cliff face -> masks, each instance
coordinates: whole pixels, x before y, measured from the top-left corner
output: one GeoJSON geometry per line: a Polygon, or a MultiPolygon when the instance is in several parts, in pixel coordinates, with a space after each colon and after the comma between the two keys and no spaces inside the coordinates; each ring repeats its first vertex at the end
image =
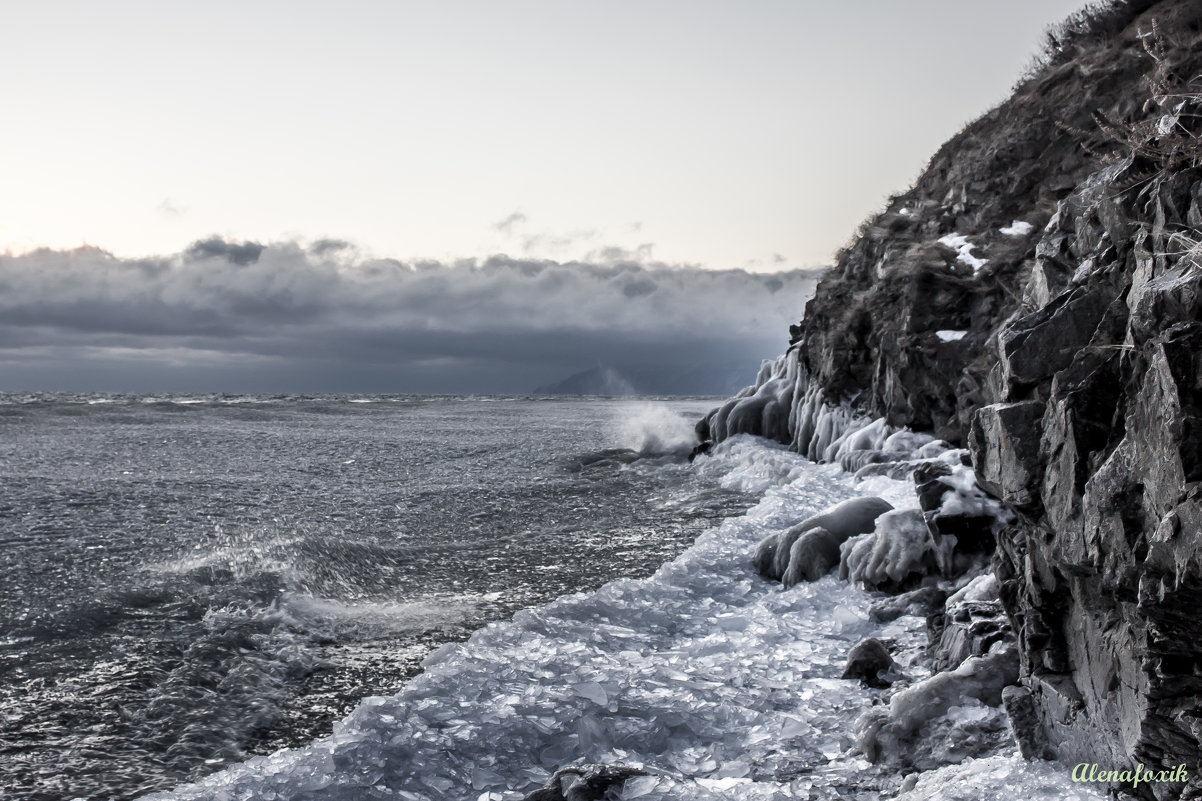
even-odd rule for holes
{"type": "MultiPolygon", "coordinates": [[[[890,427],[908,426],[969,447],[978,482],[1012,509],[1015,521],[1000,533],[994,562],[1003,602],[1019,637],[1023,685],[1030,692],[1047,739],[1063,760],[1120,767],[1188,765],[1196,774],[1202,755],[1202,370],[1202,4],[1182,0],[1114,5],[1007,102],[969,126],[939,151],[913,189],[893,199],[842,254],[806,308],[789,352],[752,387],[701,422],[699,433],[718,439],[740,432],[774,437],[815,458],[832,458],[831,442],[862,419],[881,418],[890,427]]],[[[1176,799],[1183,785],[1160,784],[1138,790],[1176,799]]]]}
{"type": "MultiPolygon", "coordinates": [[[[1064,760],[1197,766],[1202,760],[1202,482],[1202,243],[1202,170],[1191,164],[1167,165],[1146,155],[1127,158],[1092,176],[1065,201],[1043,235],[1024,301],[993,338],[995,365],[987,383],[994,402],[975,411],[969,442],[979,482],[1018,511],[1018,523],[1000,537],[995,562],[1004,601],[1021,640],[1025,674],[1050,737],[1064,760]]],[[[1162,118],[1182,137],[1199,135],[1198,104],[1191,99],[1162,118]]]]}

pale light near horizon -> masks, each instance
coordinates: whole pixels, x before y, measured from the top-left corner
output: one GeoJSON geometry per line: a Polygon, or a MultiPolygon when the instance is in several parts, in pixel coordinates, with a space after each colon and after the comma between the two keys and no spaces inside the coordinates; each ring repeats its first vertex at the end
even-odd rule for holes
{"type": "Polygon", "coordinates": [[[122,2],[0,3],[5,42],[0,58],[8,123],[0,160],[0,251],[92,244],[126,257],[177,252],[210,234],[255,241],[346,239],[376,256],[449,260],[506,253],[516,257],[596,260],[627,258],[761,271],[822,265],[889,193],[905,189],[938,144],[1002,98],[1037,48],[1042,30],[1081,4],[1027,0],[1004,5],[930,0],[911,2],[561,2],[237,3],[175,4],[122,2]]]}

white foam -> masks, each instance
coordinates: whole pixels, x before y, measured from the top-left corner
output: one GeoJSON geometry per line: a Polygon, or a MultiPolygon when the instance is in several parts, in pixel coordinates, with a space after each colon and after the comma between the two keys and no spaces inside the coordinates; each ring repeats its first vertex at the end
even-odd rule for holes
{"type": "Polygon", "coordinates": [[[621,404],[613,422],[614,436],[620,446],[646,455],[688,454],[697,443],[693,422],[663,404],[649,403],[621,404]]]}
{"type": "Polygon", "coordinates": [[[500,595],[495,593],[485,596],[471,595],[431,596],[407,602],[369,602],[347,603],[295,593],[283,593],[279,604],[293,617],[304,622],[305,630],[320,630],[326,628],[368,627],[377,632],[399,633],[424,630],[458,623],[470,616],[482,601],[495,600],[500,595]]]}

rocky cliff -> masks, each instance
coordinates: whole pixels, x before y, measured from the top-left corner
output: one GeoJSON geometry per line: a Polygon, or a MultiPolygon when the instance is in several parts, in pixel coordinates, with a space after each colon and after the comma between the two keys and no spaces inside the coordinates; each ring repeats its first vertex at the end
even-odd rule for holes
{"type": "MultiPolygon", "coordinates": [[[[1047,744],[1066,762],[1155,769],[1185,764],[1196,778],[1202,756],[1202,362],[1202,2],[1119,2],[1072,20],[1054,35],[1046,63],[1017,87],[1013,96],[946,143],[911,190],[892,199],[842,253],[794,328],[790,350],[749,388],[698,424],[703,439],[750,433],[773,437],[816,459],[839,459],[849,470],[890,461],[881,451],[850,447],[852,433],[876,424],[878,436],[907,426],[968,447],[978,483],[1010,508],[993,560],[1003,603],[1018,637],[1021,679],[1047,744]]],[[[1202,797],[1202,784],[1146,784],[1135,791],[1160,798],[1202,797]]]]}

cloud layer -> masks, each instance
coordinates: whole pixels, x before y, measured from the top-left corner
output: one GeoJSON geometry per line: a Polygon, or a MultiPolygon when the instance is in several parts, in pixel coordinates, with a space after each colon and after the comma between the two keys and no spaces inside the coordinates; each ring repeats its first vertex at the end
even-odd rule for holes
{"type": "Polygon", "coordinates": [[[796,321],[818,275],[814,270],[755,275],[739,270],[715,271],[621,260],[626,253],[598,263],[535,261],[498,256],[481,261],[411,263],[362,257],[349,243],[326,239],[311,244],[235,242],[215,238],[197,242],[173,257],[122,260],[96,248],[0,255],[0,390],[343,392],[520,392],[600,364],[654,367],[747,359],[750,365],[783,349],[789,322],[796,321]]]}

